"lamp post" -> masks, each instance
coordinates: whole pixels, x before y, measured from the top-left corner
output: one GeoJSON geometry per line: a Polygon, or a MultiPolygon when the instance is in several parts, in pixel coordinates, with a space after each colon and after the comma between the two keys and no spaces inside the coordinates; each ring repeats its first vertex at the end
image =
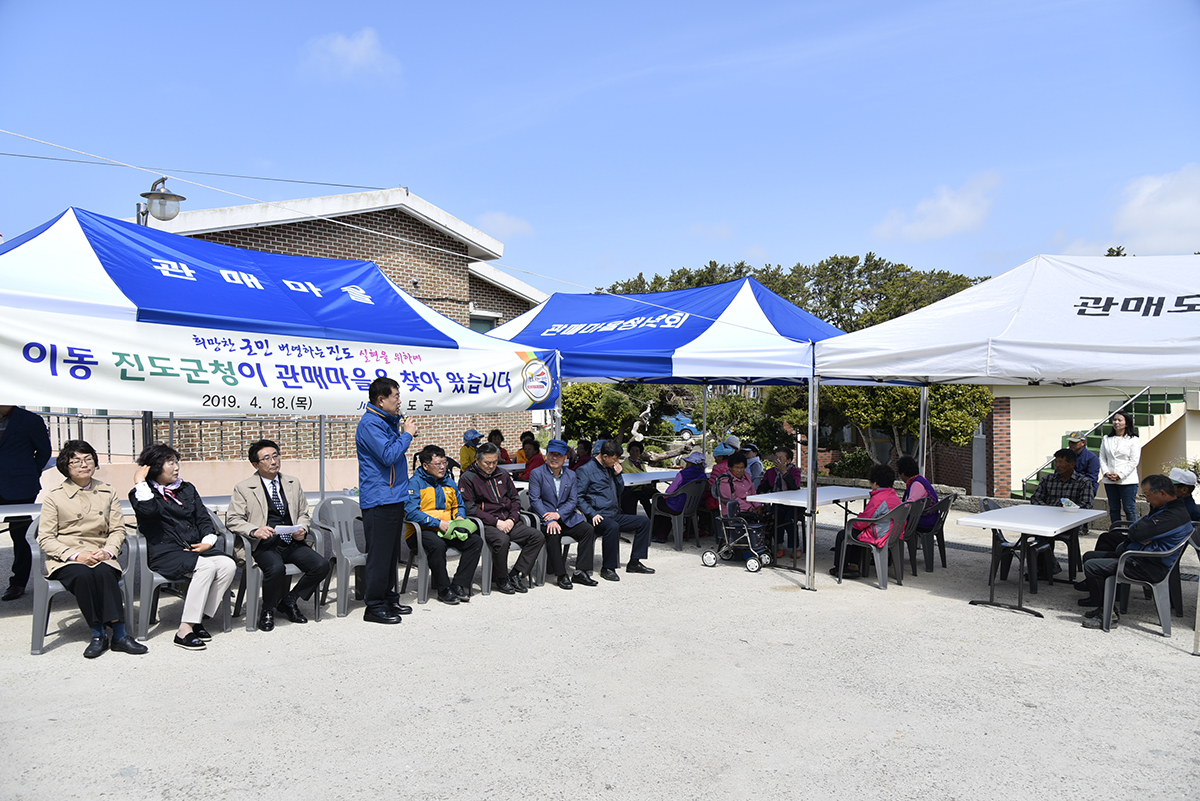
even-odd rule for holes
{"type": "Polygon", "coordinates": [[[168,221],[175,218],[179,212],[179,203],[187,198],[167,191],[165,186],[166,178],[162,177],[153,184],[151,190],[140,195],[148,202],[137,204],[137,223],[147,227],[149,215],[160,221],[168,221]]]}

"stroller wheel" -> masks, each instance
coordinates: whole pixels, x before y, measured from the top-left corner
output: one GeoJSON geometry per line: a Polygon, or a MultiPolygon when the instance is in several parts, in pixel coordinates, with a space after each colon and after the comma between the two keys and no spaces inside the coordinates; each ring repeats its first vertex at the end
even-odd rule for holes
{"type": "Polygon", "coordinates": [[[732,549],[728,547],[722,547],[719,553],[720,558],[725,561],[732,561],[735,555],[732,549]]]}
{"type": "Polygon", "coordinates": [[[758,572],[762,566],[758,558],[752,556],[746,560],[745,566],[748,571],[752,573],[758,572]]]}
{"type": "Polygon", "coordinates": [[[774,562],[774,558],[769,551],[765,551],[758,556],[760,562],[762,567],[769,567],[774,562]]]}
{"type": "Polygon", "coordinates": [[[702,555],[702,562],[704,566],[712,567],[716,565],[718,560],[717,553],[711,550],[705,550],[702,555]]]}

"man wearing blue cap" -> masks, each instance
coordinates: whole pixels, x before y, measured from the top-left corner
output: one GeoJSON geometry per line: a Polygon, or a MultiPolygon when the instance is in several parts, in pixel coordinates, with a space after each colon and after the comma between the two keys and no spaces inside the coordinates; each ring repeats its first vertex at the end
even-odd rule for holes
{"type": "Polygon", "coordinates": [[[579,508],[588,518],[602,540],[603,565],[600,578],[611,581],[621,580],[616,571],[620,560],[619,547],[621,531],[632,532],[633,546],[631,556],[626,568],[627,573],[651,574],[655,572],[640,561],[648,555],[650,527],[648,518],[620,513],[620,495],[624,488],[619,461],[622,449],[619,443],[610,439],[603,442],[596,456],[575,471],[579,482],[579,508]]]}
{"type": "Polygon", "coordinates": [[[598,583],[590,575],[594,565],[595,530],[578,509],[578,479],[574,472],[566,468],[568,444],[560,439],[551,439],[548,444],[544,464],[534,469],[530,475],[529,496],[531,509],[541,519],[545,532],[549,571],[556,575],[559,588],[570,590],[576,584],[595,587],[598,583]],[[567,573],[562,544],[564,535],[578,542],[576,568],[573,577],[567,573]]]}

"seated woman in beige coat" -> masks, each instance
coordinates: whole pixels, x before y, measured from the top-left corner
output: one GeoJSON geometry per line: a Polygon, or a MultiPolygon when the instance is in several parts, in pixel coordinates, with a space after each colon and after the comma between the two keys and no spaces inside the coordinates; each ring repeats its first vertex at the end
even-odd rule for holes
{"type": "Polygon", "coordinates": [[[62,484],[50,490],[43,499],[37,542],[47,556],[46,568],[48,576],[59,582],[75,596],[84,619],[91,628],[92,638],[84,653],[85,658],[96,658],[111,647],[104,626],[112,628],[111,649],[131,654],[146,654],[147,647],[137,642],[126,630],[122,596],[118,584],[122,570],[117,560],[125,541],[125,527],[119,500],[112,487],[94,478],[98,460],[95,450],[84,440],[71,440],[64,444],[56,462],[57,469],[67,478],[62,484]]]}

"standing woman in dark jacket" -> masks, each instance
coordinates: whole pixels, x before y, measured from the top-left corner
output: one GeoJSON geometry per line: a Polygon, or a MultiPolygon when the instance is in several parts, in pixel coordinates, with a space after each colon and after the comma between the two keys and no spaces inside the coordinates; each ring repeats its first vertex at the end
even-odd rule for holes
{"type": "Polygon", "coordinates": [[[135,485],[129,496],[140,532],[146,541],[150,569],[168,579],[178,580],[191,576],[184,603],[181,625],[174,639],[175,645],[190,650],[203,650],[211,636],[203,627],[203,617],[215,615],[233,580],[236,570],[234,560],[216,547],[218,537],[213,523],[194,486],[179,479],[180,454],[165,444],[154,444],[146,447],[138,457],[139,470],[135,473],[135,485]]]}

